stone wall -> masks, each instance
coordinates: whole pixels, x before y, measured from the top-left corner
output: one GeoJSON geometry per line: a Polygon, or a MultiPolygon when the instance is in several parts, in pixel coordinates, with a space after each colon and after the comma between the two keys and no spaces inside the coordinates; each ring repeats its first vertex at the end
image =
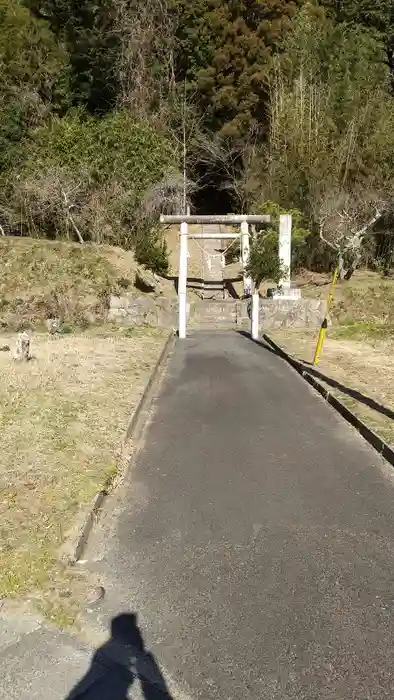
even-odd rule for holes
{"type": "Polygon", "coordinates": [[[116,296],[111,296],[108,317],[109,321],[121,323],[126,326],[131,326],[147,324],[167,328],[172,328],[177,326],[177,299],[170,299],[163,296],[156,297],[149,295],[142,295],[137,297],[129,296],[118,297],[116,296]]]}
{"type": "MultiPolygon", "coordinates": [[[[325,301],[314,299],[297,299],[297,300],[272,298],[272,299],[260,299],[260,310],[259,325],[262,331],[271,329],[284,328],[308,328],[312,329],[319,328],[323,320],[326,306],[325,301]]],[[[243,325],[250,321],[250,302],[243,301],[238,303],[237,322],[243,325]]]]}
{"type": "MultiPolygon", "coordinates": [[[[146,324],[168,328],[177,327],[178,319],[178,303],[176,298],[167,298],[163,296],[142,295],[135,297],[111,297],[108,320],[121,323],[126,326],[130,326],[146,324]]],[[[280,328],[319,328],[324,317],[325,307],[325,301],[310,299],[302,299],[292,300],[273,298],[260,300],[260,327],[262,331],[280,328]]],[[[198,328],[199,324],[206,326],[210,324],[226,324],[238,327],[248,328],[250,323],[250,301],[231,300],[220,302],[205,302],[189,300],[189,321],[194,328],[198,328]]]]}

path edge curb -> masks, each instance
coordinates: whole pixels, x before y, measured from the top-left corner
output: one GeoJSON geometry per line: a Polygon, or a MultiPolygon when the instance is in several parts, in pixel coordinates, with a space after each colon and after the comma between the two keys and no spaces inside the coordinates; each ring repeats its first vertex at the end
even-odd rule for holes
{"type": "MultiPolygon", "coordinates": [[[[70,536],[63,544],[60,551],[61,558],[66,559],[69,565],[75,564],[80,560],[96,521],[116,476],[112,474],[104,483],[100,490],[96,493],[89,506],[83,513],[81,523],[75,535],[70,536]]],[[[123,444],[133,438],[137,440],[142,430],[144,421],[142,420],[146,415],[152,403],[154,390],[159,380],[164,365],[175,344],[176,338],[173,330],[171,330],[158,359],[154,366],[125,432],[123,444]]]]}
{"type": "Polygon", "coordinates": [[[336,397],[327,388],[305,369],[303,363],[297,360],[289,354],[266,334],[263,334],[263,338],[275,351],[280,356],[292,366],[307,382],[313,388],[350,424],[354,427],[369,444],[394,467],[394,449],[381,438],[348,408],[336,397]]]}

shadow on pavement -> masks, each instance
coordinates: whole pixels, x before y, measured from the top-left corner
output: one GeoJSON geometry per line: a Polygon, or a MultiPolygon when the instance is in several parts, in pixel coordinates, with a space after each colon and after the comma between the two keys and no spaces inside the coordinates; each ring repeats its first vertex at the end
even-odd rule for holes
{"type": "Polygon", "coordinates": [[[250,341],[256,344],[265,350],[278,357],[280,357],[279,353],[265,341],[262,339],[253,339],[251,335],[250,331],[240,330],[236,330],[237,334],[248,339],[250,341]]]}
{"type": "MultiPolygon", "coordinates": [[[[297,361],[305,370],[305,371],[324,382],[330,386],[337,389],[346,395],[393,420],[394,420],[394,411],[390,408],[378,402],[374,399],[366,395],[355,389],[348,387],[337,380],[324,374],[316,369],[310,364],[304,361],[296,359],[297,361]]],[[[252,339],[249,332],[243,331],[238,331],[239,334],[242,335],[271,353],[280,357],[280,354],[264,340],[256,340],[252,339]]]]}
{"type": "Polygon", "coordinates": [[[326,375],[305,363],[302,363],[308,373],[323,381],[330,386],[337,389],[343,393],[374,410],[386,416],[391,419],[394,419],[394,411],[390,408],[378,402],[374,399],[366,395],[355,389],[353,389],[344,385],[340,382],[326,375]]]}
{"type": "Polygon", "coordinates": [[[135,613],[123,613],[114,618],[111,623],[111,638],[95,651],[89,670],[73,689],[65,700],[127,700],[132,697],[130,693],[134,682],[139,681],[140,692],[137,697],[147,700],[173,700],[167,688],[164,678],[154,657],[150,652],[146,651],[142,635],[137,623],[137,617],[135,613]]]}

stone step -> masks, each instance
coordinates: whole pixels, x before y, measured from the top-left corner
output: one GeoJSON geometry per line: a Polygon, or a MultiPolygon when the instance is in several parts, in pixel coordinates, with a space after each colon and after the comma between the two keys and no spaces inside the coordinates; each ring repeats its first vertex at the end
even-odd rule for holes
{"type": "Polygon", "coordinates": [[[233,330],[239,328],[238,324],[235,322],[219,322],[215,323],[197,322],[192,322],[189,324],[189,328],[195,331],[200,330],[206,331],[213,330],[224,330],[229,329],[233,330]]]}
{"type": "Polygon", "coordinates": [[[194,305],[190,320],[193,325],[197,324],[206,327],[226,324],[231,326],[237,324],[237,303],[232,300],[219,300],[213,299],[199,302],[194,305]]]}
{"type": "Polygon", "coordinates": [[[194,308],[197,309],[209,309],[209,308],[217,310],[218,308],[229,309],[236,309],[239,302],[233,299],[223,300],[205,301],[203,300],[195,303],[194,308]]]}
{"type": "Polygon", "coordinates": [[[211,291],[204,289],[203,292],[203,298],[207,300],[219,300],[225,298],[225,295],[223,291],[211,291]]]}
{"type": "MultiPolygon", "coordinates": [[[[202,288],[204,298],[209,299],[217,298],[223,299],[225,296],[225,288],[223,276],[223,269],[221,263],[221,256],[220,252],[221,246],[220,240],[214,239],[201,239],[201,250],[202,277],[205,283],[202,288]]],[[[204,224],[201,231],[206,234],[216,234],[220,233],[220,226],[213,224],[204,224]]]]}
{"type": "MultiPolygon", "coordinates": [[[[229,308],[229,309],[218,307],[217,309],[207,308],[208,309],[195,308],[193,313],[206,316],[226,315],[227,316],[237,316],[237,308],[229,308]]],[[[211,300],[214,303],[217,300],[211,300]]],[[[209,302],[210,300],[206,300],[209,302]]]]}
{"type": "Polygon", "coordinates": [[[195,317],[196,316],[210,318],[214,318],[220,316],[231,318],[237,318],[237,309],[220,309],[214,310],[195,309],[193,313],[195,317]]]}
{"type": "Polygon", "coordinates": [[[191,317],[190,322],[203,323],[209,324],[222,323],[237,323],[237,318],[235,317],[222,316],[212,317],[196,316],[192,318],[191,317]]]}
{"type": "Polygon", "coordinates": [[[222,280],[210,280],[206,281],[206,280],[201,283],[201,285],[207,289],[217,289],[215,290],[222,288],[224,284],[222,280]]]}

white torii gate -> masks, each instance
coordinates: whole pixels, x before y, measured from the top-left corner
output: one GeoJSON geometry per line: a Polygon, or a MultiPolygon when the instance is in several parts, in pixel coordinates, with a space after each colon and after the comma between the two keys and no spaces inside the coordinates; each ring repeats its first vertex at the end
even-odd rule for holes
{"type": "MultiPolygon", "coordinates": [[[[213,216],[183,215],[162,215],[160,219],[161,223],[172,224],[180,224],[180,249],[178,287],[179,311],[178,334],[181,339],[186,338],[187,316],[187,276],[188,238],[203,239],[219,239],[219,240],[240,238],[241,244],[241,255],[245,296],[252,295],[251,334],[254,339],[258,339],[259,325],[259,294],[252,289],[252,279],[246,274],[246,269],[249,258],[249,224],[269,223],[271,219],[270,215],[237,215],[213,216]],[[189,233],[188,224],[205,224],[229,225],[240,224],[240,233],[231,232],[222,234],[189,233]]],[[[280,215],[279,240],[279,258],[286,272],[284,277],[280,282],[280,286],[290,286],[291,242],[291,235],[292,217],[288,215],[280,215]]]]}

